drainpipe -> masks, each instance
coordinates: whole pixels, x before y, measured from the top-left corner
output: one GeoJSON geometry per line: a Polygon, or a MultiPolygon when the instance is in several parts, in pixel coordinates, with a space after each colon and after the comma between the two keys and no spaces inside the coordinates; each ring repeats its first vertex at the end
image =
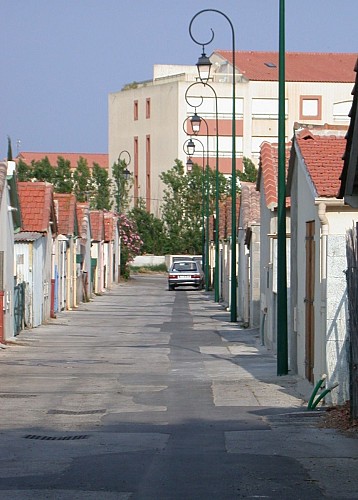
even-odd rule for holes
{"type": "Polygon", "coordinates": [[[265,307],[262,312],[262,318],[260,328],[261,345],[264,346],[265,346],[265,325],[267,313],[267,307],[265,307]]]}
{"type": "MultiPolygon", "coordinates": [[[[326,214],[326,205],[324,202],[320,202],[318,206],[318,216],[320,220],[322,228],[321,239],[321,281],[326,280],[327,274],[327,247],[328,225],[328,220],[326,214]]],[[[322,295],[322,303],[326,298],[326,286],[322,295]]]]}
{"type": "Polygon", "coordinates": [[[0,292],[0,342],[3,342],[4,340],[4,292],[2,289],[0,292]]]}
{"type": "Polygon", "coordinates": [[[56,318],[55,311],[55,279],[51,279],[50,304],[50,317],[52,318],[56,318]]]}
{"type": "MultiPolygon", "coordinates": [[[[321,255],[320,259],[321,269],[321,305],[320,309],[321,319],[321,325],[324,325],[324,334],[326,331],[326,319],[327,297],[327,249],[328,231],[329,227],[328,223],[328,219],[326,215],[326,205],[324,202],[320,202],[318,206],[318,216],[321,223],[321,255]]],[[[322,347],[323,349],[323,358],[326,366],[326,347],[325,342],[322,347]]]]}

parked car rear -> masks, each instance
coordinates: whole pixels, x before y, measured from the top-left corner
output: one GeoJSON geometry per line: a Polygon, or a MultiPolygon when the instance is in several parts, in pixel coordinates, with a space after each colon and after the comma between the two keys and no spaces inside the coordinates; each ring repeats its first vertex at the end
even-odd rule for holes
{"type": "Polygon", "coordinates": [[[169,270],[168,279],[168,289],[173,291],[176,287],[185,286],[191,286],[196,288],[200,290],[204,288],[204,274],[199,262],[192,260],[184,260],[180,261],[175,261],[172,265],[169,270]]]}

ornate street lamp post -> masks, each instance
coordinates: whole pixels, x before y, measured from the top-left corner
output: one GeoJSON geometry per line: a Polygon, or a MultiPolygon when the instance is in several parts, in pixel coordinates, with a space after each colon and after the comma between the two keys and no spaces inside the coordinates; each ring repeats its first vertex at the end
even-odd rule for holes
{"type": "MultiPolygon", "coordinates": [[[[218,157],[219,153],[218,134],[218,101],[215,89],[209,84],[205,82],[205,86],[209,88],[213,93],[215,100],[215,117],[216,139],[216,155],[215,178],[215,236],[214,240],[215,248],[215,261],[214,284],[214,297],[216,302],[219,302],[220,297],[219,290],[219,215],[219,199],[220,195],[219,190],[219,162],[218,157]]],[[[190,119],[192,130],[195,135],[199,134],[202,121],[206,126],[207,142],[209,135],[209,130],[208,123],[203,118],[198,116],[196,112],[196,108],[200,106],[203,102],[204,98],[200,96],[201,101],[199,105],[195,106],[195,113],[190,119]]],[[[188,100],[188,93],[191,88],[197,85],[202,85],[203,81],[195,82],[188,87],[185,93],[186,102],[191,106],[190,102],[188,100]]],[[[209,150],[209,146],[207,146],[207,151],[209,150]]]]}
{"type": "Polygon", "coordinates": [[[123,150],[119,153],[118,160],[118,167],[117,174],[115,178],[116,186],[117,190],[116,195],[116,207],[117,213],[120,213],[121,205],[121,196],[123,196],[124,189],[122,186],[122,179],[127,182],[131,174],[127,167],[128,167],[131,162],[131,158],[130,154],[127,150],[123,150]],[[122,160],[122,156],[127,156],[127,161],[123,158],[122,160]],[[121,173],[121,166],[124,169],[121,173]]]}
{"type": "Polygon", "coordinates": [[[124,176],[125,180],[128,180],[131,174],[127,167],[130,165],[131,161],[131,157],[130,153],[126,150],[122,150],[119,155],[118,158],[118,163],[123,162],[123,164],[125,167],[124,172],[124,176]],[[123,154],[126,154],[128,158],[126,162],[126,160],[121,158],[123,154]]]}
{"type": "Polygon", "coordinates": [[[211,43],[214,38],[214,32],[211,28],[211,36],[210,40],[204,43],[197,41],[192,34],[192,25],[195,19],[204,12],[213,12],[222,15],[228,22],[230,26],[232,35],[232,162],[231,197],[232,201],[231,248],[231,287],[230,310],[230,318],[231,322],[237,322],[237,269],[236,256],[237,232],[236,209],[236,112],[235,107],[236,103],[235,74],[235,34],[232,22],[227,15],[219,10],[213,9],[205,9],[198,12],[191,20],[189,26],[189,32],[190,36],[194,42],[202,47],[202,54],[199,58],[197,65],[200,80],[206,86],[210,78],[211,60],[205,55],[205,46],[211,43]]]}
{"type": "Polygon", "coordinates": [[[193,168],[193,162],[191,158],[195,152],[195,142],[198,142],[202,148],[202,196],[202,253],[204,266],[205,282],[205,288],[207,292],[210,286],[209,277],[209,196],[208,165],[208,150],[206,164],[205,166],[205,149],[203,144],[198,138],[191,138],[184,142],[183,150],[189,157],[186,163],[187,171],[189,174],[193,168]]]}

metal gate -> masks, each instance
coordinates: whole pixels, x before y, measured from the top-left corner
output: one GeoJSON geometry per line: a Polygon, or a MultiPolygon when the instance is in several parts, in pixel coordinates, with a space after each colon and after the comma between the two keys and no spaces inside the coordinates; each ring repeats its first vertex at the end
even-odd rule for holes
{"type": "Polygon", "coordinates": [[[24,323],[25,301],[25,286],[26,286],[25,282],[15,284],[14,291],[14,335],[17,336],[24,327],[24,323]]]}

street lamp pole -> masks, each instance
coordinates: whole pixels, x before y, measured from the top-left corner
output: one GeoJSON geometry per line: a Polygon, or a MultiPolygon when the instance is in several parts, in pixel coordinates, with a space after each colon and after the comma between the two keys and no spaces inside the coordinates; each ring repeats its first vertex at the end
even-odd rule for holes
{"type": "Polygon", "coordinates": [[[205,290],[208,291],[210,286],[209,279],[209,192],[209,181],[208,177],[209,172],[208,161],[208,149],[206,152],[206,166],[205,163],[205,149],[203,143],[195,137],[196,138],[191,138],[185,141],[183,149],[185,153],[189,156],[187,163],[187,171],[191,172],[193,167],[193,163],[191,159],[195,152],[195,141],[201,144],[203,157],[202,158],[202,179],[203,183],[202,188],[202,251],[204,262],[205,286],[205,290]]]}
{"type": "Polygon", "coordinates": [[[231,196],[232,200],[231,243],[231,289],[230,312],[230,322],[237,322],[237,271],[236,254],[237,234],[236,211],[236,108],[236,97],[235,54],[235,34],[233,25],[228,16],[219,10],[213,9],[205,9],[198,12],[191,20],[189,26],[189,32],[190,36],[195,43],[202,46],[202,54],[199,58],[197,65],[199,73],[199,79],[206,85],[210,77],[211,60],[205,55],[205,46],[212,42],[214,38],[214,32],[211,28],[211,37],[209,41],[205,43],[199,42],[192,36],[192,25],[196,17],[206,12],[213,12],[221,15],[227,20],[231,28],[232,40],[232,163],[231,196]]]}
{"type": "Polygon", "coordinates": [[[286,233],[286,210],[285,187],[286,172],[285,151],[286,146],[285,143],[285,17],[284,0],[280,0],[279,19],[279,120],[278,141],[279,145],[278,152],[278,179],[277,238],[277,375],[286,375],[288,372],[288,338],[287,315],[287,300],[286,233]]]}
{"type": "MultiPolygon", "coordinates": [[[[219,129],[218,106],[218,97],[216,92],[214,88],[208,82],[204,83],[202,81],[193,83],[189,86],[187,90],[195,85],[202,84],[207,87],[211,90],[214,96],[215,100],[215,107],[216,151],[215,178],[215,236],[214,240],[215,246],[215,264],[214,287],[214,298],[215,302],[219,302],[220,298],[219,269],[219,228],[220,210],[219,203],[220,199],[219,186],[219,129]]],[[[209,128],[207,122],[206,122],[207,135],[209,135],[209,128]]]]}
{"type": "Polygon", "coordinates": [[[119,154],[118,159],[118,169],[116,183],[117,183],[116,204],[117,213],[120,213],[121,206],[120,205],[121,200],[120,199],[124,192],[124,189],[122,189],[121,179],[122,173],[125,183],[129,178],[130,172],[127,168],[131,162],[131,157],[130,153],[126,150],[122,150],[119,154]],[[127,155],[128,159],[126,160],[121,158],[123,155],[127,155]],[[120,171],[121,164],[123,167],[123,172],[120,171]]]}
{"type": "MultiPolygon", "coordinates": [[[[218,129],[218,101],[217,94],[214,88],[206,82],[200,81],[199,82],[195,82],[188,87],[185,94],[185,98],[188,104],[190,105],[187,99],[189,90],[196,85],[204,85],[204,87],[208,87],[213,93],[215,100],[215,117],[216,139],[216,156],[215,179],[215,236],[214,240],[215,248],[215,263],[214,286],[214,300],[218,303],[220,299],[219,284],[219,219],[220,216],[219,211],[219,200],[220,196],[219,189],[219,151],[218,136],[219,138],[218,129]]],[[[200,120],[205,121],[208,139],[209,134],[209,130],[207,122],[202,118],[195,114],[191,120],[192,126],[197,126],[195,136],[200,132],[200,120]],[[194,124],[192,123],[194,118],[194,124]]],[[[203,102],[204,98],[200,95],[201,103],[194,108],[198,108],[203,102]]]]}

